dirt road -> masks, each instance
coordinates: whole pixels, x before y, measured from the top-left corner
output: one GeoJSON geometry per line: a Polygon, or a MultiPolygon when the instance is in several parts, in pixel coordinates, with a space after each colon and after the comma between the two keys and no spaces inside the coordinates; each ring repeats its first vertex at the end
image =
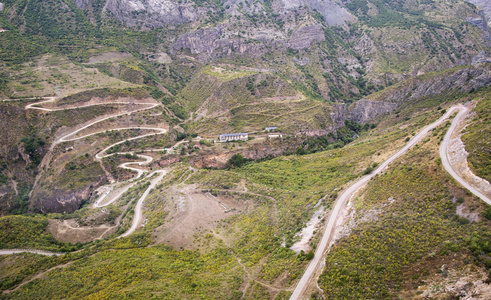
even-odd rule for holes
{"type": "Polygon", "coordinates": [[[3,249],[5,250],[0,250],[0,255],[10,255],[14,254],[23,253],[27,252],[37,254],[49,256],[57,256],[64,255],[64,253],[60,253],[47,251],[30,249],[3,249]]]}
{"type": "Polygon", "coordinates": [[[159,173],[160,175],[153,180],[152,181],[150,185],[138,201],[135,207],[135,214],[133,218],[132,225],[129,230],[122,234],[119,238],[127,236],[133,233],[137,228],[140,224],[143,218],[142,206],[144,201],[151,191],[162,179],[167,173],[167,171],[163,170],[158,170],[149,175],[150,177],[151,175],[159,173]]]}
{"type": "Polygon", "coordinates": [[[462,106],[459,112],[452,122],[452,123],[445,136],[440,146],[439,151],[442,163],[443,166],[448,173],[458,182],[465,188],[481,199],[488,204],[491,205],[491,199],[482,193],[476,188],[470,184],[460,176],[452,166],[450,162],[448,154],[451,142],[451,137],[460,123],[464,120],[466,116],[469,111],[469,108],[462,106]]]}
{"type": "Polygon", "coordinates": [[[440,125],[452,114],[458,110],[463,111],[467,109],[464,105],[457,105],[452,107],[439,119],[433,123],[425,127],[416,135],[402,148],[388,159],[382,163],[379,167],[370,174],[362,177],[356,181],[348,188],[342,192],[334,203],[333,208],[328,217],[328,221],[323,233],[323,236],[316,249],[314,258],[312,259],[303,275],[297,284],[290,298],[292,300],[303,299],[305,289],[314,278],[314,275],[328,250],[328,246],[333,238],[334,230],[343,209],[351,199],[371,178],[380,173],[390,164],[402,155],[426,136],[429,131],[440,125]]]}

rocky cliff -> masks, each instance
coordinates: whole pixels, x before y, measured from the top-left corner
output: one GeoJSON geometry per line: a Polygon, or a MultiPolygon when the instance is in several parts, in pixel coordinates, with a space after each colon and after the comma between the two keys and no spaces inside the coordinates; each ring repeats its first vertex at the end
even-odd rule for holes
{"type": "Polygon", "coordinates": [[[154,28],[161,27],[168,24],[178,24],[190,22],[195,20],[206,13],[208,9],[204,6],[199,7],[192,1],[159,0],[161,1],[149,0],[107,0],[104,10],[110,13],[117,19],[129,26],[136,26],[140,25],[150,28],[154,28]]]}
{"type": "Polygon", "coordinates": [[[360,100],[350,106],[343,104],[334,104],[334,111],[330,115],[333,125],[332,130],[343,126],[346,119],[350,119],[362,123],[368,122],[380,116],[393,111],[403,104],[423,98],[440,94],[447,92],[452,93],[460,92],[467,93],[474,90],[491,85],[491,64],[484,65],[480,65],[462,68],[421,76],[401,82],[393,87],[386,90],[371,97],[360,100]]]}
{"type": "Polygon", "coordinates": [[[400,104],[406,101],[410,101],[429,96],[440,94],[445,91],[468,92],[479,88],[491,84],[491,65],[484,65],[480,64],[475,66],[463,67],[421,76],[401,82],[393,87],[383,92],[370,97],[369,100],[388,102],[400,104]]]}
{"type": "MultiPolygon", "coordinates": [[[[270,7],[275,14],[280,15],[300,10],[303,6],[309,9],[318,11],[323,17],[329,26],[340,26],[347,22],[355,19],[339,2],[330,0],[275,0],[270,4],[263,1],[241,0],[228,0],[221,4],[202,2],[198,5],[193,1],[159,0],[161,1],[149,0],[107,0],[105,10],[109,12],[119,20],[130,26],[142,25],[151,28],[160,27],[170,24],[180,24],[194,21],[207,14],[222,10],[227,16],[239,16],[245,14],[264,14],[270,7]]],[[[83,8],[87,6],[90,0],[76,0],[75,2],[79,8],[83,8]]]]}
{"type": "Polygon", "coordinates": [[[82,204],[86,203],[96,188],[108,182],[106,176],[99,176],[98,180],[92,184],[87,185],[81,188],[67,191],[59,189],[47,190],[42,189],[34,193],[32,199],[32,204],[34,208],[44,213],[55,212],[64,213],[79,210],[82,204]]]}
{"type": "Polygon", "coordinates": [[[491,26],[491,1],[487,0],[468,0],[468,2],[475,4],[478,8],[478,9],[482,10],[486,19],[488,26],[491,26]]]}

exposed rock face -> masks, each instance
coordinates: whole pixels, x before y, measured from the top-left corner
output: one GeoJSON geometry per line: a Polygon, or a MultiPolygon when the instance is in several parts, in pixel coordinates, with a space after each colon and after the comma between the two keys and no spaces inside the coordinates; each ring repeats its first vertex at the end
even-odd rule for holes
{"type": "Polygon", "coordinates": [[[208,29],[203,29],[192,31],[181,36],[174,44],[172,54],[175,54],[182,49],[190,49],[191,53],[197,54],[200,61],[205,61],[211,58],[218,58],[233,54],[245,54],[254,57],[258,57],[266,52],[264,45],[247,43],[245,40],[238,38],[223,38],[223,29],[218,27],[208,29]]]}
{"type": "Polygon", "coordinates": [[[289,39],[284,39],[274,40],[271,34],[266,31],[258,31],[255,38],[265,43],[263,44],[249,43],[248,41],[237,36],[231,36],[229,31],[222,27],[216,27],[208,29],[201,29],[189,32],[179,37],[172,47],[172,55],[183,49],[190,49],[192,54],[197,54],[202,62],[211,58],[218,58],[234,54],[244,54],[254,57],[258,57],[262,55],[267,51],[266,46],[269,45],[279,49],[284,49],[288,48],[297,49],[309,48],[314,41],[325,41],[325,36],[321,24],[314,24],[301,27],[295,31],[289,39]]]}
{"type": "Polygon", "coordinates": [[[334,104],[335,111],[330,114],[331,119],[333,122],[333,126],[332,130],[337,129],[345,125],[344,122],[348,119],[353,120],[360,123],[365,123],[375,118],[390,112],[396,109],[399,105],[398,103],[394,103],[379,101],[374,101],[367,99],[362,99],[354,104],[350,107],[348,107],[344,104],[334,104]]]}
{"type": "Polygon", "coordinates": [[[178,38],[177,42],[172,46],[176,50],[187,48],[190,49],[191,53],[195,54],[206,53],[211,54],[216,46],[216,41],[220,38],[222,34],[222,30],[219,28],[214,28],[210,29],[202,29],[194,31],[189,32],[178,38]]]}
{"type": "Polygon", "coordinates": [[[297,64],[303,66],[304,66],[310,63],[310,59],[308,57],[304,57],[301,59],[297,59],[295,56],[292,60],[297,64]]]}
{"type": "Polygon", "coordinates": [[[489,63],[491,63],[491,58],[487,56],[485,52],[480,52],[479,54],[472,58],[472,64],[489,63]]]}
{"type": "Polygon", "coordinates": [[[307,5],[312,9],[314,9],[321,13],[324,19],[328,26],[341,26],[347,21],[351,21],[355,18],[343,7],[339,6],[338,1],[324,0],[306,0],[305,3],[307,5]]]}
{"type": "Polygon", "coordinates": [[[309,7],[312,10],[316,10],[323,16],[326,23],[330,26],[341,26],[346,22],[354,19],[352,15],[343,7],[338,4],[338,2],[330,0],[274,0],[272,6],[274,13],[280,14],[291,11],[296,10],[303,6],[309,7]]]}
{"type": "Polygon", "coordinates": [[[82,9],[86,8],[89,4],[91,0],[74,0],[75,5],[79,8],[82,9]]]}
{"type": "Polygon", "coordinates": [[[179,24],[189,22],[195,20],[204,13],[206,12],[207,8],[205,7],[197,8],[192,1],[188,2],[186,1],[180,2],[173,0],[108,0],[105,7],[105,10],[110,12],[115,17],[129,26],[143,25],[150,28],[161,27],[167,24],[179,24]]]}
{"type": "Polygon", "coordinates": [[[50,191],[41,190],[32,197],[34,199],[33,206],[44,213],[51,212],[71,212],[79,209],[83,201],[89,198],[94,190],[99,186],[107,182],[107,178],[104,176],[100,176],[98,181],[93,184],[84,187],[77,190],[67,191],[55,189],[50,191]]]}
{"type": "Polygon", "coordinates": [[[1,13],[4,9],[4,4],[0,2],[0,11],[1,13]]]}
{"type": "Polygon", "coordinates": [[[399,106],[395,103],[385,102],[376,102],[365,99],[362,99],[354,104],[354,106],[351,111],[351,118],[356,121],[360,123],[365,123],[379,116],[390,112],[394,110],[399,106]]]}
{"type": "Polygon", "coordinates": [[[386,92],[371,99],[363,99],[358,101],[349,107],[343,104],[334,104],[335,110],[330,115],[335,130],[336,129],[343,126],[346,119],[354,120],[360,123],[365,123],[375,118],[394,110],[405,102],[443,93],[446,91],[454,91],[469,92],[478,88],[491,85],[491,65],[470,67],[456,71],[450,74],[446,73],[432,78],[428,78],[420,77],[402,82],[386,92]]]}
{"type": "Polygon", "coordinates": [[[303,26],[294,32],[288,42],[287,47],[294,49],[300,49],[307,48],[315,41],[325,41],[325,36],[321,24],[315,24],[313,25],[303,26]]]}
{"type": "Polygon", "coordinates": [[[468,2],[475,4],[478,8],[478,9],[482,10],[486,19],[488,27],[489,26],[491,26],[491,1],[487,0],[468,0],[468,2]]]}

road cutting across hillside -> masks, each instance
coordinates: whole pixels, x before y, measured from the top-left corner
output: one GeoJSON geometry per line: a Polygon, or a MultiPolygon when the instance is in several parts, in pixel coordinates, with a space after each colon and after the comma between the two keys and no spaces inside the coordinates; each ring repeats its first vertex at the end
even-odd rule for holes
{"type": "MultiPolygon", "coordinates": [[[[56,102],[57,97],[50,97],[40,102],[32,103],[25,106],[26,109],[33,109],[48,112],[82,108],[94,106],[114,104],[133,104],[144,105],[146,106],[129,112],[120,113],[101,118],[92,122],[65,135],[54,141],[52,146],[60,143],[74,141],[86,138],[101,133],[112,131],[116,131],[136,129],[141,130],[149,130],[154,132],[134,137],[128,138],[112,144],[103,149],[95,155],[95,159],[99,161],[109,156],[131,154],[143,159],[144,161],[127,162],[119,165],[121,168],[137,172],[137,176],[129,181],[123,187],[121,191],[104,203],[102,203],[110,192],[103,195],[94,203],[93,207],[97,208],[109,205],[118,199],[132,187],[136,185],[141,177],[149,171],[144,169],[136,168],[135,166],[149,165],[153,160],[151,156],[136,154],[133,152],[119,152],[107,154],[108,150],[125,142],[144,138],[150,136],[154,136],[164,134],[169,130],[157,127],[127,127],[104,130],[76,137],[76,135],[82,131],[108,119],[123,115],[128,115],[139,111],[151,109],[161,104],[153,102],[146,102],[136,103],[128,101],[114,101],[102,103],[89,104],[80,106],[65,108],[44,108],[39,106],[46,103],[56,102]]],[[[163,170],[159,170],[147,175],[148,178],[155,174],[160,174],[152,182],[138,201],[136,206],[131,228],[119,237],[127,236],[135,231],[143,218],[142,206],[144,201],[156,184],[161,181],[167,172],[163,170]]],[[[113,186],[108,188],[112,190],[113,186]]]]}
{"type": "MultiPolygon", "coordinates": [[[[317,246],[314,257],[310,262],[301,278],[298,282],[290,298],[292,300],[303,299],[304,293],[307,287],[312,280],[322,260],[325,259],[325,256],[334,237],[334,231],[344,207],[363,186],[372,178],[383,171],[393,162],[405,153],[426,136],[428,132],[439,126],[455,112],[459,111],[457,117],[453,120],[452,125],[446,134],[450,136],[457,125],[462,120],[462,116],[470,109],[463,105],[455,105],[450,108],[443,116],[433,123],[425,127],[406,144],[406,145],[384,162],[370,174],[362,177],[353,183],[345,190],[341,193],[335,202],[331,211],[328,217],[327,225],[324,229],[321,240],[317,246]]],[[[454,175],[459,176],[454,172],[448,172],[455,178],[462,183],[465,188],[471,188],[470,191],[488,203],[489,199],[485,198],[481,198],[482,194],[472,187],[461,178],[462,182],[457,179],[454,175]]],[[[446,149],[448,146],[448,139],[447,142],[443,142],[440,149],[446,149]]],[[[451,168],[447,158],[445,169],[451,168]]]]}

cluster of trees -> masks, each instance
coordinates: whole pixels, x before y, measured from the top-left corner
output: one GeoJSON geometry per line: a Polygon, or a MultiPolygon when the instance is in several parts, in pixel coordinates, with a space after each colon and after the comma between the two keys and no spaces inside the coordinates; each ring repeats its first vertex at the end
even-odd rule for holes
{"type": "Polygon", "coordinates": [[[357,135],[363,131],[375,128],[377,124],[373,124],[367,123],[362,125],[355,121],[351,120],[345,120],[345,126],[337,130],[336,135],[330,133],[326,136],[324,136],[309,138],[306,140],[297,148],[296,153],[298,155],[302,155],[309,154],[332,149],[340,148],[347,144],[351,142],[359,136],[357,135]]]}
{"type": "Polygon", "coordinates": [[[26,154],[28,154],[31,161],[32,167],[37,167],[41,161],[42,157],[42,148],[45,144],[45,141],[33,133],[33,134],[30,135],[21,139],[21,141],[24,145],[24,150],[26,154]]]}

